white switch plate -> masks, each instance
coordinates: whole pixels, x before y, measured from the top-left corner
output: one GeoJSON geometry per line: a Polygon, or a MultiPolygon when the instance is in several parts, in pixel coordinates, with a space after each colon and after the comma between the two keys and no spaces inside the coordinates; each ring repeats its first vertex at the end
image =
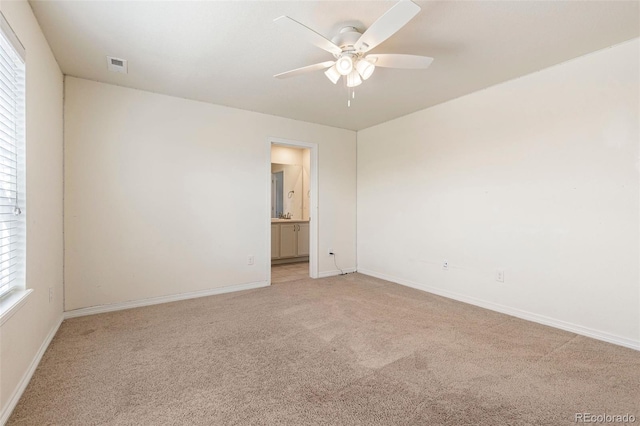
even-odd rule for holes
{"type": "Polygon", "coordinates": [[[447,260],[444,260],[442,266],[443,270],[448,270],[449,264],[447,260]]]}
{"type": "Polygon", "coordinates": [[[498,269],[497,268],[495,277],[496,281],[504,283],[504,270],[500,269],[498,269]]]}
{"type": "Polygon", "coordinates": [[[250,265],[254,265],[255,260],[253,255],[249,255],[247,260],[247,264],[250,265]]]}
{"type": "Polygon", "coordinates": [[[51,287],[49,287],[49,302],[52,302],[53,298],[53,288],[51,287]]]}

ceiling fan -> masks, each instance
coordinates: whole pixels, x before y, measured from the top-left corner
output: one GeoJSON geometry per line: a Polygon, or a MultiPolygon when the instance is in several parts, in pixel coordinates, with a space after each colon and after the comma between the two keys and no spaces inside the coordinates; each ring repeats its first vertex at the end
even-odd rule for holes
{"type": "Polygon", "coordinates": [[[295,35],[332,54],[336,60],[323,62],[295,69],[274,75],[275,78],[287,78],[318,70],[326,69],[325,74],[330,81],[335,84],[344,76],[348,88],[356,87],[369,78],[377,67],[413,69],[426,69],[433,61],[432,57],[401,54],[366,54],[389,38],[403,27],[422,9],[412,1],[406,0],[396,4],[370,26],[364,33],[360,33],[355,27],[349,26],[342,28],[337,35],[330,40],[313,30],[287,16],[278,17],[273,21],[284,26],[295,35]]]}

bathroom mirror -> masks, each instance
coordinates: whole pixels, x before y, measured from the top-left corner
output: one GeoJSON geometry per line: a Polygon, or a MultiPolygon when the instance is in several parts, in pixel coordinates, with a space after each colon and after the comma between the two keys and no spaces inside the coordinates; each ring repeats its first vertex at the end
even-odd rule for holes
{"type": "Polygon", "coordinates": [[[290,218],[299,220],[303,219],[305,196],[304,189],[306,188],[304,175],[302,166],[285,164],[271,163],[271,170],[272,203],[271,212],[271,218],[277,218],[290,214],[290,218]]]}

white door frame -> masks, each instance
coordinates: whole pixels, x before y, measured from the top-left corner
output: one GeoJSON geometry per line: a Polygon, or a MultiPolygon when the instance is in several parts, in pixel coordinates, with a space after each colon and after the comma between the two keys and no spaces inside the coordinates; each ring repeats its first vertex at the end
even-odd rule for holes
{"type": "Polygon", "coordinates": [[[318,278],[318,210],[318,145],[314,143],[305,142],[272,137],[268,137],[266,143],[266,164],[267,172],[265,175],[267,204],[265,214],[267,221],[267,242],[266,246],[267,272],[267,279],[269,286],[271,283],[271,149],[272,145],[289,147],[310,150],[310,201],[309,214],[310,218],[309,229],[310,234],[309,239],[310,243],[309,252],[309,274],[311,278],[318,278]]]}

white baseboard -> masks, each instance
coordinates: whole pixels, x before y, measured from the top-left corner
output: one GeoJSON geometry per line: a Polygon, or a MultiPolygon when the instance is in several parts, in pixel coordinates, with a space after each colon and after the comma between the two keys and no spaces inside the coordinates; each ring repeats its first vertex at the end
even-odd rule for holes
{"type": "Polygon", "coordinates": [[[23,375],[18,385],[11,396],[8,403],[4,408],[0,416],[0,425],[5,425],[20,399],[32,377],[44,354],[50,343],[57,332],[63,320],[62,315],[49,332],[33,359],[27,370],[23,375]]]}
{"type": "Polygon", "coordinates": [[[179,294],[149,298],[112,304],[95,306],[68,311],[63,314],[65,319],[96,314],[122,310],[184,300],[215,295],[253,289],[269,286],[267,281],[249,283],[229,286],[179,294]]]}
{"type": "Polygon", "coordinates": [[[640,341],[627,338],[564,321],[511,307],[444,290],[408,280],[395,277],[369,270],[359,268],[358,272],[364,274],[441,296],[495,311],[530,321],[564,330],[599,340],[637,350],[640,350],[640,341]]]}
{"type": "Polygon", "coordinates": [[[354,267],[350,267],[352,268],[343,268],[341,272],[341,270],[333,270],[321,272],[318,274],[318,278],[323,278],[340,275],[343,273],[351,273],[356,272],[357,269],[354,267]]]}

